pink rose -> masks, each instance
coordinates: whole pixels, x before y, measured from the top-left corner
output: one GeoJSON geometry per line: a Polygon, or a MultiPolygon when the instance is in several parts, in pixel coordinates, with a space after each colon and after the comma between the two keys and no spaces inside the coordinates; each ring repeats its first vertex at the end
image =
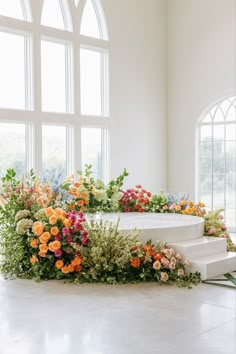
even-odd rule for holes
{"type": "Polygon", "coordinates": [[[167,273],[165,272],[161,272],[161,281],[166,282],[168,281],[169,277],[167,273]]]}
{"type": "Polygon", "coordinates": [[[174,203],[170,205],[169,209],[171,210],[175,209],[176,205],[175,203],[174,203]]]}
{"type": "Polygon", "coordinates": [[[167,204],[166,206],[165,204],[162,208],[163,210],[167,210],[168,208],[167,204]]]}
{"type": "Polygon", "coordinates": [[[227,229],[228,228],[224,225],[222,225],[221,228],[222,231],[226,231],[227,229]]]}
{"type": "Polygon", "coordinates": [[[210,235],[213,235],[215,232],[215,228],[210,228],[208,231],[209,236],[210,235]]]}
{"type": "Polygon", "coordinates": [[[169,264],[169,268],[170,270],[174,270],[175,268],[175,263],[171,262],[169,264]]]}
{"type": "Polygon", "coordinates": [[[161,268],[161,264],[160,261],[156,260],[153,264],[153,268],[156,270],[159,270],[161,268]]]}
{"type": "Polygon", "coordinates": [[[184,270],[182,269],[178,269],[178,276],[183,276],[184,274],[184,270]]]}
{"type": "Polygon", "coordinates": [[[63,253],[61,249],[57,250],[54,252],[55,257],[61,257],[62,253],[63,253]]]}
{"type": "Polygon", "coordinates": [[[166,250],[165,248],[163,252],[167,258],[170,258],[172,255],[172,250],[167,248],[166,250]]]}
{"type": "Polygon", "coordinates": [[[182,257],[178,252],[176,255],[176,259],[179,263],[181,261],[182,257]]]}
{"type": "Polygon", "coordinates": [[[173,256],[170,260],[170,262],[176,264],[176,260],[173,256]]]}
{"type": "Polygon", "coordinates": [[[188,260],[187,259],[184,263],[186,267],[190,267],[191,266],[191,262],[188,260]]]}
{"type": "Polygon", "coordinates": [[[161,258],[161,262],[165,268],[167,268],[169,264],[169,260],[167,258],[163,257],[161,258]]]}

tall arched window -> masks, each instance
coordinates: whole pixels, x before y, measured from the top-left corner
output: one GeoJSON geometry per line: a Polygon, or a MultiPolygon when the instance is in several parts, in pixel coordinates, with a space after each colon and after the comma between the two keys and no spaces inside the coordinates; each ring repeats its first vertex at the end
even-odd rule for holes
{"type": "Polygon", "coordinates": [[[236,97],[230,97],[219,102],[210,109],[204,116],[199,123],[198,164],[198,194],[199,199],[204,201],[209,209],[223,208],[226,222],[228,227],[235,230],[236,226],[236,97]]]}
{"type": "Polygon", "coordinates": [[[0,142],[1,146],[0,155],[0,176],[4,174],[7,168],[13,167],[19,176],[31,168],[35,170],[37,175],[49,178],[60,174],[62,178],[82,168],[87,163],[93,165],[95,177],[107,179],[107,168],[109,120],[109,97],[108,86],[109,70],[108,66],[109,52],[108,34],[104,12],[99,0],[76,1],[58,0],[46,0],[42,1],[26,0],[0,0],[0,46],[1,50],[0,63],[0,142]]]}

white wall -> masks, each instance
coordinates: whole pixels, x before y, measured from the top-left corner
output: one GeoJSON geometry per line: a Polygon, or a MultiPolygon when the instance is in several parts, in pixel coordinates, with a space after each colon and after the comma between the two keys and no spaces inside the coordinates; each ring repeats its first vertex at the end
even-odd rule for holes
{"type": "Polygon", "coordinates": [[[133,186],[138,183],[156,192],[166,187],[166,91],[167,83],[166,79],[167,59],[167,0],[102,0],[106,11],[111,38],[110,62],[111,82],[111,169],[111,177],[115,177],[122,172],[125,166],[130,173],[125,186],[133,186]]]}
{"type": "Polygon", "coordinates": [[[226,96],[235,94],[236,76],[235,72],[236,60],[236,30],[235,26],[236,20],[236,0],[169,0],[168,7],[168,190],[172,192],[189,192],[194,198],[195,180],[195,130],[198,119],[209,105],[226,96]]]}

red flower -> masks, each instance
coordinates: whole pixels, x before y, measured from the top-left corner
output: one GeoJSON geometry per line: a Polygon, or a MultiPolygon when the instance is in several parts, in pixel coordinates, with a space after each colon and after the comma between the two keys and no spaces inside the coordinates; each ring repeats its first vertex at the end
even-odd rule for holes
{"type": "Polygon", "coordinates": [[[132,267],[137,268],[140,266],[140,259],[136,257],[132,259],[131,262],[132,267]]]}

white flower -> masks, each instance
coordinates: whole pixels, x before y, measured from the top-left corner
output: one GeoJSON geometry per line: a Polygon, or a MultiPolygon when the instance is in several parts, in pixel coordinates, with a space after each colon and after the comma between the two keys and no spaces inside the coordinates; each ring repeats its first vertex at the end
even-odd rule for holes
{"type": "Polygon", "coordinates": [[[111,201],[113,204],[117,204],[122,197],[123,195],[123,193],[118,191],[119,192],[116,192],[112,195],[111,200],[111,201]]]}
{"type": "Polygon", "coordinates": [[[107,194],[105,190],[100,190],[96,189],[94,192],[94,196],[97,201],[100,202],[104,202],[108,199],[107,194]]]}
{"type": "Polygon", "coordinates": [[[28,218],[26,217],[30,216],[30,211],[28,210],[21,210],[19,211],[18,211],[15,217],[15,220],[18,221],[24,218],[28,218]]]}
{"type": "Polygon", "coordinates": [[[24,235],[28,230],[29,229],[32,227],[33,223],[34,222],[30,219],[22,219],[19,221],[18,222],[16,226],[16,232],[20,235],[24,235]]]}

